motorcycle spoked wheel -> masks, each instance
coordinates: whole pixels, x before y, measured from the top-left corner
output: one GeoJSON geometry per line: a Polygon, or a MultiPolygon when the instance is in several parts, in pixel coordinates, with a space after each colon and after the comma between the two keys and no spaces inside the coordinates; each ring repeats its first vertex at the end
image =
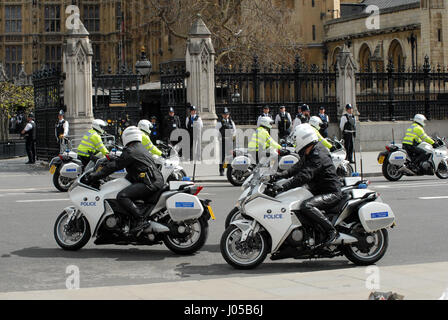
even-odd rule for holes
{"type": "Polygon", "coordinates": [[[379,261],[385,254],[387,250],[389,241],[387,229],[382,229],[372,233],[367,233],[359,222],[358,224],[354,226],[352,233],[356,238],[360,239],[360,242],[349,245],[345,245],[342,250],[347,259],[359,266],[366,266],[371,265],[379,261]]]}
{"type": "Polygon", "coordinates": [[[255,268],[265,260],[269,250],[269,236],[264,232],[259,232],[252,237],[243,242],[241,242],[242,231],[237,227],[232,225],[227,228],[222,236],[220,243],[221,254],[228,264],[237,269],[246,270],[255,268]]]}
{"type": "Polygon", "coordinates": [[[69,214],[67,211],[63,211],[56,220],[54,227],[54,237],[57,243],[62,249],[70,251],[75,251],[80,249],[86,245],[91,237],[91,233],[89,224],[87,220],[84,216],[79,217],[78,219],[73,221],[69,221],[69,214]]]}
{"type": "Polygon", "coordinates": [[[59,166],[56,170],[53,176],[53,183],[56,188],[60,191],[63,192],[68,192],[69,189],[75,180],[76,179],[72,179],[64,177],[63,178],[60,174],[60,171],[61,167],[59,166]]]}
{"type": "Polygon", "coordinates": [[[447,164],[442,161],[439,165],[435,173],[436,173],[436,176],[441,179],[448,179],[448,168],[447,164]]]}
{"type": "Polygon", "coordinates": [[[191,223],[187,224],[180,224],[175,226],[180,227],[186,227],[185,235],[181,237],[176,237],[172,232],[165,234],[163,241],[166,246],[173,252],[180,255],[189,255],[194,253],[201,249],[204,245],[208,237],[208,232],[209,228],[208,223],[205,219],[198,219],[191,223]]]}
{"type": "Polygon", "coordinates": [[[228,181],[233,185],[236,186],[242,186],[244,182],[247,178],[250,175],[246,174],[247,172],[248,171],[244,172],[239,170],[232,170],[234,169],[230,166],[229,166],[226,173],[228,181]]]}
{"type": "Polygon", "coordinates": [[[399,167],[392,164],[388,161],[384,161],[383,165],[382,166],[382,171],[383,175],[387,180],[392,181],[396,181],[400,180],[403,176],[403,173],[398,172],[398,171],[400,168],[399,167]]]}

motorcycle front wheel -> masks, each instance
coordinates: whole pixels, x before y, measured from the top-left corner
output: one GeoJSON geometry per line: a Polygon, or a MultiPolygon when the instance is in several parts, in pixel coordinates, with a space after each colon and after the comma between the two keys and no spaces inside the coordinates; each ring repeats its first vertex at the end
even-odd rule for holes
{"type": "Polygon", "coordinates": [[[70,217],[69,212],[63,211],[56,220],[54,227],[54,237],[57,243],[62,249],[70,251],[75,251],[80,249],[86,245],[91,237],[91,233],[89,224],[86,218],[82,216],[75,220],[69,221],[70,217]]]}
{"type": "Polygon", "coordinates": [[[60,167],[61,169],[60,165],[56,170],[53,176],[53,183],[56,188],[60,191],[63,192],[68,192],[69,189],[75,180],[76,179],[71,179],[66,177],[62,177],[60,174],[60,167]]]}
{"type": "Polygon", "coordinates": [[[439,166],[436,171],[436,176],[441,179],[448,179],[448,168],[446,164],[442,162],[439,165],[439,166]]]}
{"type": "Polygon", "coordinates": [[[237,227],[233,225],[227,228],[222,236],[220,244],[221,253],[226,262],[235,268],[243,270],[254,269],[264,261],[269,251],[269,239],[267,234],[263,232],[259,232],[245,241],[241,243],[242,231],[237,227]]]}
{"type": "Polygon", "coordinates": [[[208,237],[208,228],[209,230],[208,222],[204,219],[200,219],[186,225],[180,224],[170,228],[172,231],[166,234],[163,241],[166,246],[173,252],[180,255],[189,255],[194,253],[201,249],[204,245],[208,237]],[[180,228],[185,231],[181,234],[176,234],[180,228]],[[174,228],[177,228],[177,231],[173,232],[174,228]]]}
{"type": "Polygon", "coordinates": [[[234,169],[230,166],[228,166],[226,174],[227,174],[227,178],[230,183],[235,186],[242,186],[247,177],[248,177],[247,172],[242,171],[238,170],[232,170],[234,169]]]}
{"type": "Polygon", "coordinates": [[[248,219],[248,217],[244,216],[243,215],[240,211],[239,208],[235,207],[229,213],[225,221],[225,228],[227,229],[230,225],[232,222],[243,219],[248,219]]]}

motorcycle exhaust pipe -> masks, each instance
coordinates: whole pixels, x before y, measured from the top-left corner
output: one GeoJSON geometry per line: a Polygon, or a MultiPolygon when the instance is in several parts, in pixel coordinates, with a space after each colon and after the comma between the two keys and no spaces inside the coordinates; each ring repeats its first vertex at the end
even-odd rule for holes
{"type": "Polygon", "coordinates": [[[340,233],[338,238],[333,242],[330,244],[347,244],[354,243],[358,242],[358,239],[356,238],[343,233],[340,233]]]}
{"type": "Polygon", "coordinates": [[[146,234],[147,233],[163,233],[170,232],[170,229],[164,225],[160,224],[156,222],[151,221],[151,223],[149,227],[144,230],[146,234]]]}
{"type": "Polygon", "coordinates": [[[403,172],[405,174],[414,176],[415,174],[415,173],[405,166],[401,167],[398,171],[399,172],[403,172]]]}

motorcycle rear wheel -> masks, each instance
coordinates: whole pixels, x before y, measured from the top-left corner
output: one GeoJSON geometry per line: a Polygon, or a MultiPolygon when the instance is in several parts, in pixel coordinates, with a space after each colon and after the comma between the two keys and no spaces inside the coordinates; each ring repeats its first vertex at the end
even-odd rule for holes
{"type": "Polygon", "coordinates": [[[399,169],[398,166],[396,166],[392,165],[389,161],[385,160],[382,166],[382,171],[383,175],[387,180],[392,181],[394,182],[399,180],[403,177],[403,173],[399,173],[398,170],[399,169]]]}
{"type": "Polygon", "coordinates": [[[242,231],[234,225],[227,228],[221,238],[220,244],[221,254],[227,263],[237,269],[245,270],[254,269],[265,260],[269,250],[269,242],[268,235],[263,232],[258,232],[252,240],[248,239],[242,244],[240,240],[242,235],[242,231]]]}
{"type": "Polygon", "coordinates": [[[199,219],[193,224],[199,228],[192,228],[192,234],[184,238],[176,238],[172,236],[171,232],[165,235],[163,241],[166,246],[173,252],[180,255],[190,255],[196,252],[201,249],[204,245],[208,237],[208,232],[209,228],[208,223],[205,219],[199,219]],[[194,235],[193,233],[199,233],[199,235],[194,238],[194,240],[187,243],[186,239],[190,240],[193,239],[194,235]]]}
{"type": "Polygon", "coordinates": [[[239,171],[234,171],[232,167],[230,166],[228,166],[226,174],[227,174],[227,178],[230,183],[235,186],[242,186],[247,177],[245,177],[245,172],[239,171]],[[234,175],[237,174],[237,176],[234,175]]]}
{"type": "MultiPolygon", "coordinates": [[[[375,242],[372,246],[370,250],[375,247],[375,251],[374,249],[373,252],[363,253],[356,245],[356,243],[349,245],[344,246],[343,253],[348,260],[359,266],[366,266],[371,265],[379,261],[385,254],[387,250],[389,241],[387,229],[382,229],[380,230],[369,234],[365,232],[366,236],[366,240],[368,237],[372,237],[375,242]]],[[[358,227],[363,229],[361,225],[358,227]]]]}
{"type": "Polygon", "coordinates": [[[80,249],[86,245],[91,237],[91,233],[89,224],[86,218],[82,216],[76,221],[69,223],[68,219],[69,217],[69,212],[63,211],[56,220],[54,227],[54,237],[57,243],[62,249],[70,251],[76,251],[80,249]]]}
{"type": "Polygon", "coordinates": [[[57,189],[62,192],[68,192],[69,189],[75,180],[76,179],[72,179],[64,177],[63,178],[60,174],[60,171],[61,167],[59,166],[56,170],[53,176],[53,183],[56,188],[57,189]]]}

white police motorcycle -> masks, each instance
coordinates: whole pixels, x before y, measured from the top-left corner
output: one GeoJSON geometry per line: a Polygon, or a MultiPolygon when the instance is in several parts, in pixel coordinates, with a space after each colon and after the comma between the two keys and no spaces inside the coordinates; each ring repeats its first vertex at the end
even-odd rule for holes
{"type": "Polygon", "coordinates": [[[221,238],[220,246],[223,257],[229,264],[238,269],[252,269],[261,264],[270,252],[272,260],[291,258],[298,259],[331,258],[343,255],[357,265],[370,265],[380,260],[386,252],[388,247],[388,228],[394,225],[395,217],[391,207],[384,203],[376,192],[367,189],[365,185],[361,185],[344,193],[344,197],[339,204],[329,211],[325,213],[341,235],[328,246],[322,248],[314,246],[325,239],[325,232],[300,214],[300,206],[303,201],[314,196],[304,187],[296,188],[280,194],[273,198],[265,194],[266,190],[273,186],[271,182],[271,172],[261,170],[255,173],[238,204],[243,216],[241,220],[233,221],[225,231],[221,238]]]}
{"type": "Polygon", "coordinates": [[[121,245],[154,245],[163,243],[172,251],[178,254],[191,254],[202,248],[208,238],[208,220],[214,217],[210,204],[211,200],[201,200],[196,195],[203,189],[188,181],[174,181],[145,201],[136,202],[141,209],[146,209],[145,219],[147,223],[137,232],[133,232],[131,216],[120,206],[116,199],[118,193],[131,184],[124,178],[119,178],[100,185],[87,185],[82,182],[82,177],[88,173],[99,170],[104,160],[99,160],[94,169],[84,172],[70,187],[69,196],[73,205],[65,208],[56,220],[54,227],[54,236],[57,243],[64,250],[78,250],[85,246],[91,238],[95,239],[94,243],[98,245],[112,244],[121,245]]]}
{"type": "Polygon", "coordinates": [[[410,157],[407,152],[403,149],[401,144],[391,144],[386,147],[386,151],[382,152],[378,155],[378,163],[382,165],[382,172],[385,178],[391,181],[399,181],[404,175],[409,176],[435,175],[441,179],[448,179],[448,154],[447,143],[445,138],[436,137],[435,140],[438,146],[434,148],[429,144],[425,142],[421,143],[416,147],[421,149],[426,153],[426,157],[419,166],[413,164],[410,157]]]}

